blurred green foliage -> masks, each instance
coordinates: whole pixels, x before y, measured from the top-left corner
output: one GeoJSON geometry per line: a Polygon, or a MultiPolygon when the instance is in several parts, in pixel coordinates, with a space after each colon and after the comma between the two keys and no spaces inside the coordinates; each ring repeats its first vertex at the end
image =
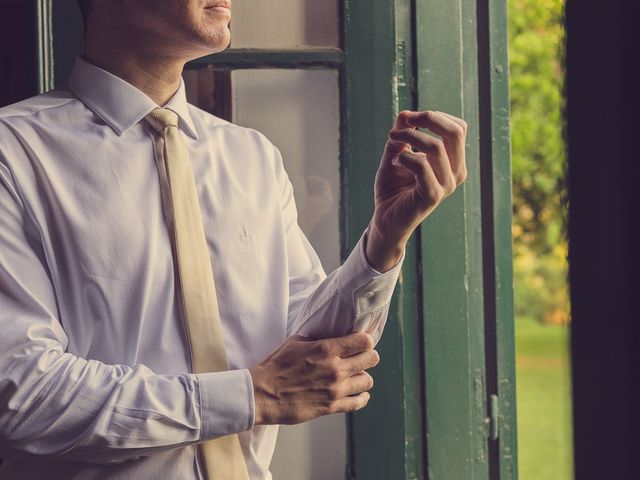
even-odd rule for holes
{"type": "Polygon", "coordinates": [[[572,465],[571,410],[568,329],[569,314],[566,224],[567,213],[565,176],[566,152],[563,134],[563,54],[563,14],[564,0],[509,0],[511,120],[514,212],[513,228],[516,311],[517,391],[519,479],[524,480],[568,480],[573,478],[572,465]]]}
{"type": "Polygon", "coordinates": [[[509,34],[513,192],[516,315],[530,317],[546,323],[566,323],[569,319],[569,307],[567,291],[566,230],[566,185],[565,181],[566,153],[563,131],[563,49],[564,41],[563,14],[564,0],[509,0],[509,34]]]}

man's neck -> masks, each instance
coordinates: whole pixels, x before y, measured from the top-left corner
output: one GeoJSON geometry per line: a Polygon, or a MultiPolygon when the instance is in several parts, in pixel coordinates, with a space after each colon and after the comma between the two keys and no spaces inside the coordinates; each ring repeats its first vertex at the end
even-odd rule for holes
{"type": "Polygon", "coordinates": [[[120,51],[93,49],[88,45],[83,56],[89,62],[123,79],[143,92],[153,100],[158,106],[164,106],[171,98],[179,88],[181,76],[185,61],[179,58],[171,57],[162,57],[150,55],[137,55],[129,50],[120,51]]]}

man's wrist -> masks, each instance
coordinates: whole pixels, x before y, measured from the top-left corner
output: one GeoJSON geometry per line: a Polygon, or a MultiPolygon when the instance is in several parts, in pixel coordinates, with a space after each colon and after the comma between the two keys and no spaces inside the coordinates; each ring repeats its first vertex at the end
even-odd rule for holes
{"type": "Polygon", "coordinates": [[[262,403],[261,380],[263,376],[262,373],[264,368],[258,365],[249,370],[252,381],[254,396],[254,425],[263,425],[269,423],[266,417],[264,407],[262,403]]]}
{"type": "Polygon", "coordinates": [[[379,272],[383,273],[390,270],[399,263],[402,257],[406,246],[407,239],[401,238],[391,238],[383,236],[371,223],[365,236],[365,256],[370,266],[379,272]]]}

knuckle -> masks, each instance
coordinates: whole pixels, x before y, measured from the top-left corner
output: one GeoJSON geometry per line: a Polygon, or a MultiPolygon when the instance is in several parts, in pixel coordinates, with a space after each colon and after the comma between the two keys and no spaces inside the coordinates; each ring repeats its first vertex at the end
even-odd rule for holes
{"type": "Polygon", "coordinates": [[[456,181],[458,185],[464,182],[467,178],[468,173],[466,167],[462,167],[458,173],[456,175],[456,181]]]}
{"type": "Polygon", "coordinates": [[[454,139],[459,140],[459,141],[464,139],[466,135],[466,127],[456,123],[454,127],[452,127],[452,135],[454,139]]]}
{"type": "Polygon", "coordinates": [[[338,406],[335,402],[331,402],[321,408],[320,409],[320,413],[323,415],[329,415],[341,412],[338,406]]]}
{"type": "Polygon", "coordinates": [[[302,360],[304,366],[306,370],[310,370],[316,368],[316,363],[312,357],[304,357],[302,360]]]}
{"type": "Polygon", "coordinates": [[[317,343],[316,341],[315,349],[316,353],[323,357],[327,357],[331,355],[332,351],[331,347],[329,343],[325,341],[318,341],[317,343]]]}
{"type": "Polygon", "coordinates": [[[430,137],[425,138],[424,141],[424,149],[426,153],[435,154],[439,154],[440,152],[440,148],[439,144],[440,140],[434,137],[428,136],[430,137]]]}
{"type": "Polygon", "coordinates": [[[336,382],[341,379],[342,375],[342,369],[340,365],[337,361],[333,361],[328,364],[327,370],[327,379],[331,382],[336,382]]]}
{"type": "Polygon", "coordinates": [[[445,184],[444,186],[445,196],[451,195],[455,190],[457,185],[455,180],[453,176],[451,176],[445,184]]]}
{"type": "Polygon", "coordinates": [[[374,343],[373,338],[369,333],[363,333],[359,335],[362,337],[362,341],[363,347],[364,349],[369,350],[373,348],[374,347],[374,343]]]}
{"type": "Polygon", "coordinates": [[[329,412],[329,414],[338,413],[342,413],[346,411],[345,407],[343,403],[336,400],[335,402],[331,402],[328,407],[327,409],[329,412]]]}
{"type": "Polygon", "coordinates": [[[335,401],[341,398],[340,391],[340,389],[335,385],[331,385],[326,389],[327,396],[330,400],[335,401]]]}
{"type": "Polygon", "coordinates": [[[425,146],[424,144],[425,152],[428,154],[439,156],[445,156],[447,155],[444,141],[438,138],[432,137],[425,141],[425,146]]]}
{"type": "Polygon", "coordinates": [[[425,196],[427,201],[431,204],[436,204],[440,202],[444,197],[444,193],[441,188],[434,188],[426,192],[425,196]]]}

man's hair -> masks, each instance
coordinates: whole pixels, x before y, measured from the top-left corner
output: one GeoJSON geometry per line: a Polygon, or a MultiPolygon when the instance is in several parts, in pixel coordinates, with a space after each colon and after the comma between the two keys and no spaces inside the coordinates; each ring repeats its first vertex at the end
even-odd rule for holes
{"type": "Polygon", "coordinates": [[[83,19],[85,25],[86,27],[86,23],[91,7],[92,0],[77,0],[83,19]]]}

